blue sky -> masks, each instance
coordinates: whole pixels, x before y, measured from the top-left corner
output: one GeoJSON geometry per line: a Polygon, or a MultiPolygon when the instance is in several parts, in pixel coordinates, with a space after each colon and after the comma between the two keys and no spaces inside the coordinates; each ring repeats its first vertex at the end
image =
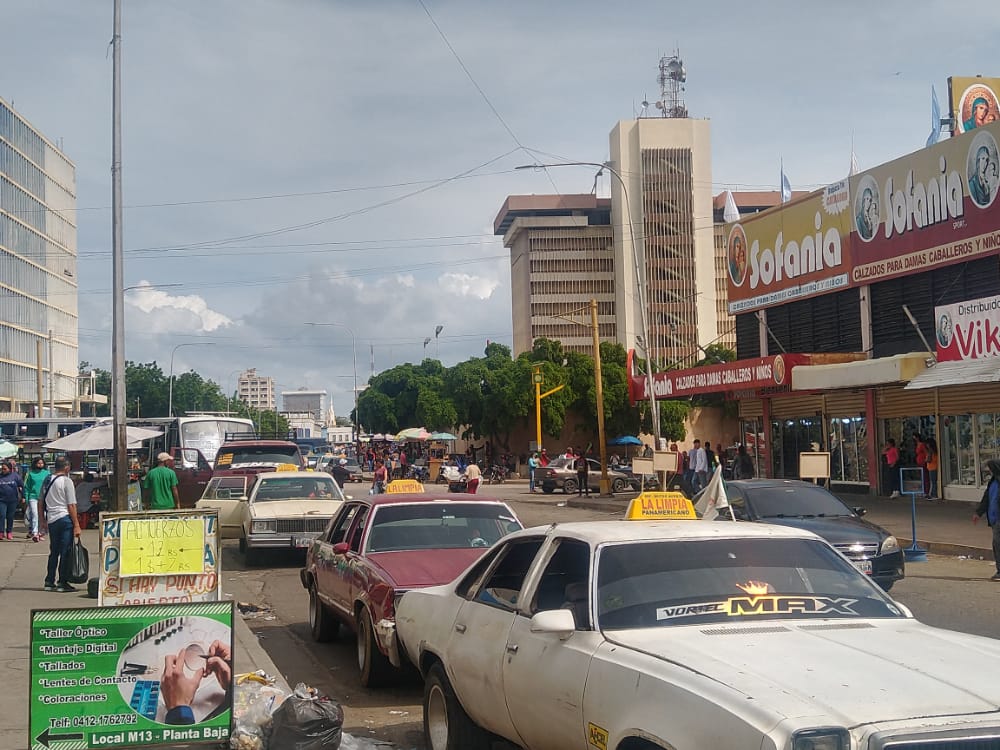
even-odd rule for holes
{"type": "MultiPolygon", "coordinates": [[[[692,116],[712,120],[713,188],[777,189],[779,159],[795,189],[812,188],[845,176],[853,137],[862,170],[921,147],[929,132],[931,84],[946,110],[948,75],[1000,74],[994,46],[1000,37],[1000,3],[978,0],[960,5],[961,16],[929,2],[719,3],[424,0],[431,15],[504,122],[486,104],[417,0],[214,0],[200,3],[124,0],[124,160],[126,286],[162,285],[128,292],[126,357],[140,361],[158,360],[166,371],[177,343],[212,342],[176,350],[175,372],[194,368],[230,389],[238,369],[254,366],[287,390],[302,387],[329,389],[340,414],[351,408],[351,337],[344,329],[310,327],[307,322],[344,322],[355,332],[360,380],[369,374],[372,349],[376,371],[424,356],[423,340],[443,324],[440,340],[425,351],[449,364],[481,353],[487,339],[510,343],[510,282],[505,250],[492,232],[492,221],[507,194],[555,192],[546,174],[512,169],[538,159],[605,160],[614,122],[634,116],[642,98],[657,99],[657,60],[678,46],[688,71],[686,102],[692,116]]],[[[5,44],[0,47],[0,95],[73,158],[77,166],[81,358],[104,367],[110,362],[110,226],[111,0],[6,0],[4,10],[5,44]]],[[[594,172],[570,167],[548,173],[560,193],[590,192],[594,172]]]]}

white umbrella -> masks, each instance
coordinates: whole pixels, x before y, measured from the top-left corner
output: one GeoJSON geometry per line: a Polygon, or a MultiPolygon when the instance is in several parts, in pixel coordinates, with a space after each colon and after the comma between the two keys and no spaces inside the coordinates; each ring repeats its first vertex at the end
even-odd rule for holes
{"type": "Polygon", "coordinates": [[[0,458],[4,459],[13,457],[17,455],[19,448],[17,444],[4,440],[0,440],[0,458]]]}
{"type": "MultiPolygon", "coordinates": [[[[79,452],[105,450],[113,449],[114,424],[100,424],[71,434],[46,444],[44,448],[69,452],[79,452]]],[[[127,426],[127,448],[138,448],[145,441],[163,434],[160,430],[127,426]]]]}

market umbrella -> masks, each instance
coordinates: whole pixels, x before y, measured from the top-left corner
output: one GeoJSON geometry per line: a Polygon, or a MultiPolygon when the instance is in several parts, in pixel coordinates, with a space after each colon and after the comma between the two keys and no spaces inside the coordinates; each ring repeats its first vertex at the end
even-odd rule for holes
{"type": "Polygon", "coordinates": [[[457,438],[456,436],[448,432],[434,432],[430,434],[429,440],[441,441],[456,440],[457,438]]]}
{"type": "Polygon", "coordinates": [[[0,459],[4,459],[13,457],[17,455],[19,448],[17,444],[4,440],[0,440],[0,459]]]}
{"type": "Polygon", "coordinates": [[[631,446],[642,445],[642,441],[635,436],[627,435],[623,435],[615,438],[608,443],[609,445],[622,446],[626,446],[633,445],[631,446]]]}
{"type": "MultiPolygon", "coordinates": [[[[71,434],[46,444],[44,448],[68,452],[79,452],[105,450],[113,450],[114,424],[100,424],[71,434]]],[[[146,428],[127,426],[127,448],[138,448],[145,441],[163,434],[161,430],[154,430],[146,428]]]]}
{"type": "Polygon", "coordinates": [[[405,429],[396,435],[395,440],[400,441],[410,440],[423,441],[430,439],[430,433],[423,427],[417,428],[409,428],[405,429]]]}

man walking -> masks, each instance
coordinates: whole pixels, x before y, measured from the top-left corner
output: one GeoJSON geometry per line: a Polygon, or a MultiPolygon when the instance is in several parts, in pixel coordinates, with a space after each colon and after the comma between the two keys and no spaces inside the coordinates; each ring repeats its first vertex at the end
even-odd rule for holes
{"type": "Polygon", "coordinates": [[[144,481],[144,487],[147,492],[148,508],[152,510],[169,510],[179,507],[178,482],[175,472],[172,468],[173,458],[169,453],[163,452],[157,456],[157,466],[146,474],[144,481]]]}
{"type": "Polygon", "coordinates": [[[991,577],[991,581],[1000,581],[1000,461],[991,458],[987,463],[987,467],[991,474],[987,487],[973,517],[973,523],[977,523],[984,514],[988,524],[992,529],[992,544],[996,568],[996,573],[991,577]]]}
{"type": "Polygon", "coordinates": [[[81,531],[76,510],[76,498],[74,485],[69,476],[70,462],[66,457],[56,458],[54,467],[55,471],[45,482],[40,493],[40,524],[43,532],[48,531],[50,549],[44,586],[45,590],[64,593],[78,590],[68,582],[71,562],[71,553],[74,539],[80,537],[81,531]]]}
{"type": "Polygon", "coordinates": [[[709,468],[707,455],[704,448],[701,445],[701,441],[697,439],[694,442],[694,448],[692,452],[692,466],[694,473],[694,489],[696,492],[707,486],[709,468]]]}
{"type": "MultiPolygon", "coordinates": [[[[589,498],[589,484],[588,463],[587,456],[583,450],[577,447],[575,457],[573,460],[573,465],[576,471],[577,481],[577,494],[580,496],[585,493],[589,498]]],[[[567,449],[568,452],[573,449],[567,449]]]]}

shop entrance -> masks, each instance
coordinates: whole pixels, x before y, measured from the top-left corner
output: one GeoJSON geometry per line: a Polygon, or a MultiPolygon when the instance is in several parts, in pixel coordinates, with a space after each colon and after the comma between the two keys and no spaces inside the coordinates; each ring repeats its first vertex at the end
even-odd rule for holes
{"type": "Polygon", "coordinates": [[[831,483],[852,484],[868,487],[869,482],[868,439],[866,418],[861,415],[851,417],[829,417],[829,448],[831,455],[831,483]]]}
{"type": "Polygon", "coordinates": [[[916,467],[915,436],[919,434],[925,437],[934,437],[936,433],[936,418],[932,415],[922,415],[886,419],[882,420],[882,430],[880,456],[880,477],[881,493],[888,495],[889,489],[885,461],[881,454],[889,438],[894,439],[900,454],[899,467],[916,467]]]}
{"type": "Polygon", "coordinates": [[[772,420],[773,471],[772,476],[777,478],[799,479],[799,453],[824,449],[825,442],[824,437],[823,420],[821,416],[803,418],[776,420],[772,420]]]}

